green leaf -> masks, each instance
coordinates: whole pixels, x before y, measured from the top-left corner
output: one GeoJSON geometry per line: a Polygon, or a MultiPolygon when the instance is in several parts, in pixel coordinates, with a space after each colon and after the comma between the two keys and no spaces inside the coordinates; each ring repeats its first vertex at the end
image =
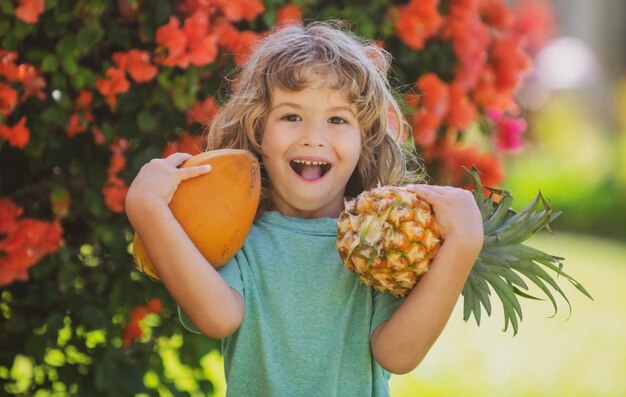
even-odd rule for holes
{"type": "Polygon", "coordinates": [[[76,39],[70,35],[66,35],[59,41],[55,47],[55,51],[62,57],[71,56],[75,56],[76,46],[76,39]]]}
{"type": "Polygon", "coordinates": [[[81,52],[85,52],[102,40],[104,36],[104,32],[98,23],[94,21],[82,27],[79,31],[76,38],[76,44],[78,48],[81,52]]]}
{"type": "Polygon", "coordinates": [[[42,61],[41,66],[43,72],[53,72],[57,70],[59,65],[59,62],[56,56],[52,54],[45,55],[42,61]]]}
{"type": "Polygon", "coordinates": [[[138,128],[143,132],[150,132],[156,129],[158,123],[156,119],[149,110],[142,110],[137,116],[137,120],[136,118],[138,128]]]}
{"type": "Polygon", "coordinates": [[[70,75],[75,75],[78,69],[78,65],[75,57],[71,55],[64,55],[62,58],[62,66],[65,71],[70,75]]]}

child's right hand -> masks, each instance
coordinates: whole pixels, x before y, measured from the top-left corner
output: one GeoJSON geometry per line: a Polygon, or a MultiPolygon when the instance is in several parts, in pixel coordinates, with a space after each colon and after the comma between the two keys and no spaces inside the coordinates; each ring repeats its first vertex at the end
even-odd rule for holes
{"type": "Polygon", "coordinates": [[[199,176],[211,171],[210,165],[205,165],[186,168],[178,168],[183,162],[192,157],[192,155],[185,153],[175,153],[164,159],[158,158],[152,160],[143,166],[131,184],[125,200],[127,214],[130,218],[132,213],[137,209],[153,204],[163,204],[168,205],[171,200],[174,193],[180,183],[184,180],[199,176]]]}

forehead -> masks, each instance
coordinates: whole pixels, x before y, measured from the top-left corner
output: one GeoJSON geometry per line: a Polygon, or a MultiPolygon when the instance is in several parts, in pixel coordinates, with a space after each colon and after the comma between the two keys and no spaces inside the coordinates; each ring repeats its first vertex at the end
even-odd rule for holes
{"type": "Polygon", "coordinates": [[[270,95],[271,102],[274,106],[278,101],[291,100],[300,100],[323,101],[329,103],[341,104],[343,106],[353,106],[352,96],[349,89],[343,84],[339,83],[337,78],[328,73],[319,73],[309,70],[298,74],[296,78],[298,84],[277,84],[272,87],[270,95]]]}
{"type": "Polygon", "coordinates": [[[304,109],[318,112],[322,112],[330,110],[335,111],[346,111],[353,114],[356,118],[357,110],[356,105],[351,101],[345,92],[326,85],[310,85],[296,91],[276,88],[271,96],[270,111],[279,107],[290,107],[296,109],[304,109]]]}

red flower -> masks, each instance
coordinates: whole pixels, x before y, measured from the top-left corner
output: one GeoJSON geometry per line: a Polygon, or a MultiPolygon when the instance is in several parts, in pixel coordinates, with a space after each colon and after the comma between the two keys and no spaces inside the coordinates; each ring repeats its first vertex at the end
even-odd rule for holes
{"type": "Polygon", "coordinates": [[[179,20],[175,17],[171,16],[168,23],[158,28],[156,32],[156,43],[161,47],[167,50],[167,56],[158,58],[158,62],[166,66],[171,67],[178,66],[182,68],[188,67],[188,61],[186,58],[186,50],[187,38],[181,29],[179,20]]]}
{"type": "Polygon", "coordinates": [[[104,96],[106,102],[112,110],[115,110],[117,102],[117,95],[127,92],[130,88],[130,83],[127,79],[123,70],[111,66],[106,72],[106,78],[101,78],[95,82],[95,88],[104,96]]]}
{"type": "Polygon", "coordinates": [[[30,137],[30,132],[26,125],[27,117],[22,117],[19,122],[12,127],[5,125],[0,125],[0,138],[7,140],[11,146],[19,148],[24,148],[28,144],[30,137]]]}
{"type": "Polygon", "coordinates": [[[479,77],[481,71],[487,60],[487,51],[491,39],[488,27],[480,20],[480,16],[476,11],[477,4],[474,2],[452,2],[450,13],[442,36],[451,40],[454,52],[457,58],[457,63],[455,81],[460,84],[469,89],[475,85],[479,77]]]}
{"type": "Polygon", "coordinates": [[[147,310],[151,312],[156,314],[160,314],[161,313],[163,308],[163,304],[161,300],[158,298],[151,298],[146,304],[146,306],[147,310]]]}
{"type": "Polygon", "coordinates": [[[18,224],[17,219],[22,216],[23,210],[21,207],[17,206],[14,202],[9,199],[0,197],[0,235],[9,234],[13,232],[18,224]]]}
{"type": "Polygon", "coordinates": [[[199,101],[190,109],[186,112],[187,122],[189,124],[196,123],[205,124],[209,124],[210,122],[215,116],[219,110],[219,107],[214,97],[209,96],[203,101],[199,101]]]}
{"type": "Polygon", "coordinates": [[[497,109],[488,109],[486,113],[489,119],[494,123],[496,128],[495,141],[497,147],[502,150],[509,151],[514,151],[519,150],[522,146],[522,136],[527,126],[527,124],[525,120],[521,118],[516,118],[506,115],[501,111],[497,109]]]}
{"type": "Polygon", "coordinates": [[[429,148],[434,145],[437,131],[449,109],[449,88],[435,73],[428,73],[421,76],[415,85],[422,96],[418,98],[419,108],[410,119],[413,130],[413,134],[418,144],[425,148],[429,148]]]}
{"type": "Polygon", "coordinates": [[[6,80],[10,82],[18,80],[19,75],[18,71],[18,67],[15,62],[17,60],[18,56],[17,52],[8,51],[0,48],[0,76],[4,76],[6,80]]]}
{"type": "Polygon", "coordinates": [[[128,188],[125,183],[122,179],[116,176],[109,176],[105,185],[102,190],[107,207],[113,211],[113,212],[120,213],[124,211],[124,203],[128,190],[128,188]]]}
{"type": "Polygon", "coordinates": [[[75,101],[75,107],[78,109],[87,110],[85,109],[90,109],[92,104],[93,99],[93,95],[90,90],[82,89],[79,94],[79,95],[75,101]]]}
{"type": "Polygon", "coordinates": [[[499,30],[508,30],[512,28],[515,23],[515,16],[507,4],[502,0],[481,0],[480,11],[486,23],[499,30]]]}
{"type": "Polygon", "coordinates": [[[161,155],[164,158],[168,156],[177,152],[181,152],[188,153],[193,155],[198,154],[202,151],[204,144],[204,136],[193,136],[186,131],[183,131],[177,141],[169,143],[163,151],[161,155]]]}
{"type": "Polygon", "coordinates": [[[408,47],[418,50],[424,48],[425,41],[434,36],[442,25],[442,19],[437,9],[439,0],[411,0],[407,5],[398,7],[398,17],[395,22],[395,33],[408,47]]]}
{"type": "Polygon", "coordinates": [[[16,17],[25,22],[29,24],[34,24],[38,21],[40,14],[44,12],[45,6],[45,0],[19,0],[19,6],[15,9],[15,13],[16,17]]]}
{"type": "Polygon", "coordinates": [[[31,65],[23,64],[18,66],[18,81],[20,81],[24,87],[24,91],[21,98],[22,101],[32,96],[36,96],[40,100],[46,99],[43,89],[46,85],[45,79],[38,74],[35,67],[31,65]]]}
{"type": "Polygon", "coordinates": [[[135,82],[140,83],[149,82],[156,76],[158,69],[150,63],[150,54],[148,51],[144,51],[133,49],[127,52],[117,52],[113,54],[113,59],[121,70],[125,71],[132,77],[135,82]]]}
{"type": "Polygon", "coordinates": [[[0,286],[6,286],[17,280],[24,281],[28,279],[28,269],[41,260],[44,256],[57,251],[61,245],[62,228],[59,221],[48,222],[26,218],[19,219],[23,210],[8,199],[0,198],[0,286]]]}
{"type": "Polygon", "coordinates": [[[284,26],[292,24],[301,24],[302,14],[300,8],[294,4],[289,4],[291,5],[286,5],[280,8],[276,11],[276,25],[280,25],[284,26]]]}
{"type": "Polygon", "coordinates": [[[195,66],[203,66],[212,63],[215,59],[217,55],[217,46],[218,36],[209,33],[209,17],[208,13],[198,11],[193,14],[193,15],[185,20],[183,31],[187,38],[188,56],[189,63],[195,66]]]}
{"type": "Polygon", "coordinates": [[[253,31],[239,31],[237,37],[237,39],[233,47],[230,48],[233,58],[234,62],[238,65],[245,63],[252,52],[254,48],[262,36],[253,31]]]}
{"type": "Polygon", "coordinates": [[[438,155],[443,166],[444,179],[444,183],[469,189],[473,186],[468,170],[475,166],[479,171],[481,175],[481,180],[485,186],[496,187],[500,185],[504,178],[504,169],[501,157],[488,153],[481,153],[475,147],[463,146],[453,143],[444,147],[438,155]]]}
{"type": "Polygon", "coordinates": [[[495,69],[496,85],[499,91],[507,95],[512,95],[520,82],[522,73],[530,68],[531,63],[529,58],[522,48],[522,39],[510,35],[504,35],[494,39],[490,52],[490,57],[495,69]]]}
{"type": "Polygon", "coordinates": [[[0,115],[6,117],[11,114],[17,105],[18,101],[18,95],[17,91],[7,84],[0,81],[0,115]]]}
{"type": "Polygon", "coordinates": [[[215,0],[215,4],[224,14],[228,20],[235,22],[245,19],[249,21],[253,21],[260,14],[266,9],[260,0],[215,0]]]}
{"type": "Polygon", "coordinates": [[[476,107],[467,95],[466,89],[460,84],[455,82],[449,86],[449,93],[450,99],[448,112],[446,116],[446,124],[459,130],[465,130],[476,118],[478,113],[476,107]]]}
{"type": "Polygon", "coordinates": [[[524,37],[528,46],[528,51],[532,54],[536,53],[548,40],[554,37],[556,31],[554,10],[549,1],[543,0],[518,0],[516,3],[515,12],[517,19],[514,30],[520,35],[524,37]]]}
{"type": "Polygon", "coordinates": [[[140,305],[136,306],[130,310],[129,315],[130,320],[124,327],[122,331],[122,343],[124,346],[128,346],[136,340],[140,338],[145,334],[142,322],[149,313],[160,314],[163,307],[161,300],[157,298],[152,298],[144,305],[140,305]]]}
{"type": "Polygon", "coordinates": [[[122,334],[122,342],[123,346],[128,346],[137,339],[141,338],[145,334],[138,323],[130,323],[123,327],[122,334]]]}
{"type": "Polygon", "coordinates": [[[67,135],[71,138],[80,133],[85,132],[90,123],[93,122],[94,118],[90,109],[91,107],[93,96],[90,91],[83,89],[80,93],[74,104],[75,113],[71,114],[68,123],[66,130],[67,135]]]}
{"type": "Polygon", "coordinates": [[[170,17],[169,23],[157,29],[156,38],[157,44],[167,51],[167,54],[158,58],[157,61],[166,66],[171,67],[177,66],[184,69],[188,67],[190,63],[196,66],[203,66],[212,63],[215,59],[217,55],[217,46],[218,38],[216,35],[209,32],[209,16],[207,12],[200,10],[185,20],[184,27],[180,29],[180,22],[174,17],[170,17]]]}

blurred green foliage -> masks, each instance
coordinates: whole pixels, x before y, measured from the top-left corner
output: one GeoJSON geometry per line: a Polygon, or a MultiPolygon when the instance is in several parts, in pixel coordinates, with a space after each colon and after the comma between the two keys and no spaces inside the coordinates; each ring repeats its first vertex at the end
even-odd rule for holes
{"type": "MultiPolygon", "coordinates": [[[[581,92],[571,91],[555,94],[547,104],[527,118],[530,124],[529,138],[526,146],[521,153],[509,159],[507,163],[507,177],[505,185],[514,192],[521,203],[533,197],[538,187],[549,197],[553,206],[565,213],[552,223],[555,229],[608,237],[620,240],[626,239],[626,143],[626,126],[618,121],[626,105],[626,101],[620,95],[615,95],[615,113],[611,114],[609,109],[600,110],[581,92]]],[[[615,84],[617,94],[626,84],[615,84]]]]}

